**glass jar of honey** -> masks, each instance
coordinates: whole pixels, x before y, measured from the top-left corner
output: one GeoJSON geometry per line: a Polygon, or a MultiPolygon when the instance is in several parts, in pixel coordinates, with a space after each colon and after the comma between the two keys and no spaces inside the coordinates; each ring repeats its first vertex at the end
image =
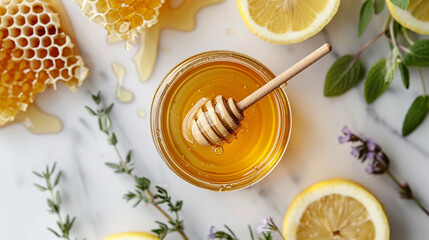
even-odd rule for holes
{"type": "Polygon", "coordinates": [[[245,55],[229,51],[212,51],[199,54],[189,58],[178,65],[168,73],[155,94],[151,111],[151,129],[154,142],[159,153],[170,169],[183,179],[196,186],[215,191],[228,191],[240,189],[254,184],[268,174],[278,163],[283,157],[290,137],[291,127],[291,114],[290,105],[285,92],[280,88],[265,97],[244,111],[245,118],[241,123],[241,127],[234,141],[214,148],[201,146],[193,142],[187,131],[190,111],[201,105],[201,101],[220,95],[239,101],[276,76],[269,69],[259,62],[245,55]]]}

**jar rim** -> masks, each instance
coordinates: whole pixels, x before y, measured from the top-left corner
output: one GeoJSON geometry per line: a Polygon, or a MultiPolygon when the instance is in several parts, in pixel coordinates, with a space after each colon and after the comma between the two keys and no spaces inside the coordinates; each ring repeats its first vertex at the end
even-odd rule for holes
{"type": "MultiPolygon", "coordinates": [[[[256,70],[261,76],[267,82],[276,76],[267,67],[255,59],[244,54],[232,51],[222,50],[215,50],[201,53],[190,57],[175,66],[163,79],[155,93],[151,106],[150,121],[151,132],[153,141],[158,152],[163,160],[174,173],[184,180],[198,187],[214,191],[230,191],[237,190],[251,186],[261,180],[271,172],[283,158],[290,139],[292,124],[292,117],[290,104],[286,93],[283,87],[279,87],[280,99],[277,95],[275,98],[280,111],[286,111],[288,119],[282,119],[285,123],[280,122],[279,124],[287,125],[286,133],[283,134],[286,139],[282,139],[282,152],[276,157],[271,157],[270,161],[277,159],[275,163],[266,171],[262,175],[250,177],[236,182],[227,184],[221,183],[215,183],[203,180],[192,175],[185,171],[175,162],[173,158],[168,152],[164,143],[160,128],[161,124],[161,115],[164,96],[168,93],[169,89],[182,75],[198,66],[211,62],[222,61],[229,61],[243,64],[256,70]]],[[[278,145],[277,142],[274,146],[278,145]]]]}

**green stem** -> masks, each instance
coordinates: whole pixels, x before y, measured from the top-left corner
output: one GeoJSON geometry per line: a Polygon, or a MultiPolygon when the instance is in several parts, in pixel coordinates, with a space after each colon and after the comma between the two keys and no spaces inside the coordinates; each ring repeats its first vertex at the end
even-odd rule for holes
{"type": "Polygon", "coordinates": [[[378,39],[385,34],[385,31],[382,32],[377,35],[372,39],[365,44],[358,52],[355,56],[355,60],[357,61],[357,60],[364,51],[378,39]]]}
{"type": "Polygon", "coordinates": [[[390,22],[389,27],[389,31],[392,42],[394,48],[397,48],[398,43],[397,42],[395,36],[394,30],[393,28],[394,22],[393,18],[390,22]]]}
{"type": "Polygon", "coordinates": [[[413,45],[414,43],[414,41],[412,41],[408,34],[408,30],[406,28],[402,28],[404,29],[403,33],[405,38],[410,45],[413,45]]]}
{"type": "Polygon", "coordinates": [[[413,195],[412,199],[419,208],[423,211],[429,216],[429,210],[424,207],[413,195]]]}
{"type": "MultiPolygon", "coordinates": [[[[411,199],[425,214],[429,216],[429,210],[424,207],[421,203],[421,202],[417,200],[413,194],[411,192],[411,199]]],[[[402,188],[402,184],[397,180],[389,170],[386,170],[386,174],[392,179],[399,188],[402,188]]]]}
{"type": "Polygon", "coordinates": [[[114,148],[116,153],[119,159],[120,163],[122,167],[125,171],[128,174],[132,176],[129,169],[127,165],[123,159],[119,152],[119,150],[116,144],[115,143],[114,148]]]}
{"type": "MultiPolygon", "coordinates": [[[[125,171],[130,177],[134,178],[134,177],[129,170],[128,166],[127,165],[123,159],[116,144],[114,146],[113,144],[116,153],[119,159],[121,165],[125,171]]],[[[153,202],[150,203],[163,215],[170,221],[173,221],[172,217],[168,214],[159,206],[153,202]]],[[[188,240],[188,238],[184,232],[182,231],[178,231],[179,233],[183,238],[183,239],[188,240]]],[[[153,195],[152,193],[148,188],[147,192],[148,196],[152,199],[153,199],[153,195]]],[[[110,131],[106,134],[109,136],[110,136],[110,131]]],[[[178,219],[178,216],[176,212],[176,216],[178,219]]]]}
{"type": "Polygon", "coordinates": [[[424,79],[423,72],[422,74],[421,68],[418,68],[418,70],[420,77],[422,85],[424,95],[426,96],[427,95],[426,86],[424,79]]]}
{"type": "Polygon", "coordinates": [[[393,175],[389,170],[386,170],[386,174],[394,181],[397,186],[398,184],[398,187],[401,187],[402,185],[393,175]]]}
{"type": "MultiPolygon", "coordinates": [[[[119,162],[124,170],[126,174],[127,174],[134,179],[134,175],[131,172],[126,163],[122,157],[116,144],[113,144],[113,148],[115,149],[116,154],[119,158],[119,162]]],[[[98,111],[98,118],[102,125],[102,129],[105,134],[106,134],[110,139],[112,134],[110,131],[109,126],[104,126],[104,121],[101,121],[101,120],[103,116],[103,110],[100,106],[99,102],[96,102],[99,108],[98,111]]],[[[173,218],[169,215],[157,204],[152,201],[150,204],[152,204],[156,209],[170,221],[172,222],[173,218]]],[[[179,233],[182,237],[185,240],[189,240],[189,239],[183,231],[184,230],[180,230],[179,233]]],[[[153,194],[148,188],[147,193],[152,200],[153,198],[153,194]]],[[[179,217],[177,213],[176,214],[177,219],[179,219],[179,217]]],[[[63,226],[64,225],[61,221],[61,225],[63,226]]],[[[61,220],[61,216],[59,216],[60,218],[60,222],[61,220]]],[[[104,116],[107,117],[109,116],[104,116]]]]}
{"type": "MultiPolygon", "coordinates": [[[[55,199],[52,184],[49,177],[49,179],[46,179],[49,192],[50,192],[51,200],[52,201],[54,205],[56,205],[58,204],[55,199]]],[[[60,226],[61,230],[65,229],[65,227],[64,223],[62,219],[61,213],[58,211],[56,211],[56,215],[58,216],[58,222],[60,226]]],[[[70,240],[69,234],[68,231],[64,231],[63,234],[62,238],[69,240],[70,240]]]]}
{"type": "Polygon", "coordinates": [[[277,231],[283,240],[285,240],[285,239],[283,235],[280,230],[277,229],[277,231]]]}

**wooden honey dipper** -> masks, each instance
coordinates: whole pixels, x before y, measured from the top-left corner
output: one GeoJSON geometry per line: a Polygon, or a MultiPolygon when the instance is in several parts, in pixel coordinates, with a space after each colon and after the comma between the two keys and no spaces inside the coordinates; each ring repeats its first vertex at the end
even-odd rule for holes
{"type": "Polygon", "coordinates": [[[192,122],[191,132],[194,139],[199,145],[206,146],[216,146],[220,145],[224,142],[228,142],[232,141],[235,135],[233,134],[240,128],[240,123],[244,118],[243,111],[277,88],[321,58],[331,51],[332,48],[330,44],[326,43],[325,44],[270,81],[265,84],[238,103],[232,98],[226,100],[223,96],[219,95],[207,102],[198,110],[193,119],[192,122]]]}

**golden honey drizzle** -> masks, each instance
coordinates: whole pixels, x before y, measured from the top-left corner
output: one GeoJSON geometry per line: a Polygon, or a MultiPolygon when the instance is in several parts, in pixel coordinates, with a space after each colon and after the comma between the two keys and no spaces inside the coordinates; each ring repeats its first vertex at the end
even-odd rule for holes
{"type": "Polygon", "coordinates": [[[158,50],[159,37],[161,30],[167,28],[182,31],[190,31],[194,29],[196,25],[196,15],[198,11],[207,6],[221,2],[224,0],[183,0],[183,3],[179,6],[175,8],[173,7],[174,1],[170,0],[167,0],[165,4],[160,8],[159,21],[149,29],[145,30],[140,38],[141,44],[139,51],[134,57],[134,61],[136,65],[140,79],[143,82],[147,81],[151,75],[156,61],[158,50]]]}
{"type": "Polygon", "coordinates": [[[123,87],[123,83],[125,74],[125,68],[120,64],[116,62],[112,62],[112,69],[115,74],[117,78],[117,84],[115,92],[115,96],[118,101],[124,103],[128,103],[132,101],[133,101],[134,97],[133,93],[123,87]]]}
{"type": "Polygon", "coordinates": [[[33,103],[28,108],[26,112],[20,112],[16,117],[14,121],[0,127],[0,129],[7,126],[17,123],[21,123],[31,132],[35,134],[52,134],[60,132],[62,129],[62,124],[59,118],[53,115],[49,114],[45,112],[40,109],[33,103]]]}

